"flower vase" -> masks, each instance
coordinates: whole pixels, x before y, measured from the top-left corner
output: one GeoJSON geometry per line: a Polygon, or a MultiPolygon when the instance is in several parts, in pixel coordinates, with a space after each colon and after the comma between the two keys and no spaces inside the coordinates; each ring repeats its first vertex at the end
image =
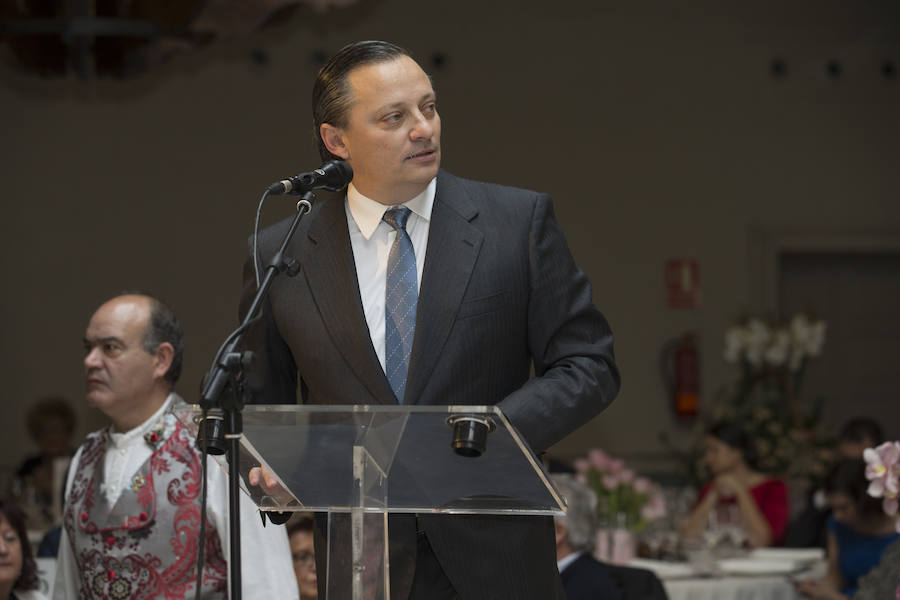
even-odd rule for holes
{"type": "Polygon", "coordinates": [[[611,531],[611,555],[610,562],[617,565],[627,565],[636,557],[636,540],[634,534],[627,526],[627,516],[623,513],[617,513],[616,527],[611,531]]]}
{"type": "Polygon", "coordinates": [[[602,562],[610,562],[612,558],[611,547],[611,543],[612,531],[606,527],[602,527],[597,530],[595,537],[594,553],[593,554],[594,558],[602,562]]]}

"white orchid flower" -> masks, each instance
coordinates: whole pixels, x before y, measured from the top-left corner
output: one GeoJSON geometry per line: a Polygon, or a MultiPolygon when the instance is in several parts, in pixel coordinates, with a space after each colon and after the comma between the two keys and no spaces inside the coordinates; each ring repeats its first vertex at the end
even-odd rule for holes
{"type": "Polygon", "coordinates": [[[771,339],[771,343],[764,353],[764,358],[766,363],[773,366],[779,366],[784,365],[787,361],[790,348],[790,335],[786,329],[780,329],[775,331],[771,339]]]}
{"type": "Polygon", "coordinates": [[[772,334],[768,325],[760,319],[753,319],[747,324],[746,331],[746,356],[748,361],[754,366],[760,366],[763,360],[763,356],[772,334]]]}

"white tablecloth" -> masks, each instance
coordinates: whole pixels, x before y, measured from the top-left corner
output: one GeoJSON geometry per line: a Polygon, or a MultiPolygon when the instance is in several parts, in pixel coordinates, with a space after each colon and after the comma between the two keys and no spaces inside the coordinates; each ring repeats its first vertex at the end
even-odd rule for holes
{"type": "Polygon", "coordinates": [[[663,579],[662,581],[670,600],[795,600],[801,598],[795,591],[793,586],[787,578],[783,576],[772,577],[756,576],[677,579],[663,579]]]}
{"type": "Polygon", "coordinates": [[[654,571],[661,580],[670,600],[798,600],[802,597],[796,592],[791,577],[818,578],[825,574],[826,564],[820,550],[773,550],[755,552],[747,557],[734,560],[717,560],[719,574],[715,576],[698,576],[690,564],[637,559],[630,565],[654,571]],[[767,569],[774,569],[767,573],[767,569]]]}

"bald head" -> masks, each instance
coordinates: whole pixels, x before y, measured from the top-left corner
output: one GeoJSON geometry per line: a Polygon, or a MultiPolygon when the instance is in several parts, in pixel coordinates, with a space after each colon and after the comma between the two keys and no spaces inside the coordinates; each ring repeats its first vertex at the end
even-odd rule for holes
{"type": "Polygon", "coordinates": [[[124,323],[146,326],[149,321],[152,301],[151,297],[139,294],[124,294],[112,298],[100,305],[91,317],[91,321],[98,319],[112,319],[124,323]]]}
{"type": "Polygon", "coordinates": [[[89,404],[99,409],[112,419],[117,429],[126,431],[140,424],[160,407],[171,390],[173,381],[167,375],[173,370],[177,346],[180,372],[180,356],[183,346],[180,326],[175,319],[160,318],[159,313],[171,313],[161,302],[149,296],[137,294],[126,294],[111,299],[100,306],[90,319],[84,338],[85,357],[86,395],[89,404]],[[154,321],[174,321],[174,342],[159,341],[154,321]]]}

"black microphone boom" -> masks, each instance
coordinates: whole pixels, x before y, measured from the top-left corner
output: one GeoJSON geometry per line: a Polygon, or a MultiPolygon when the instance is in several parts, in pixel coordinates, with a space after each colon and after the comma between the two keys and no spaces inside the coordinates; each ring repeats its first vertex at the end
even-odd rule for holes
{"type": "Polygon", "coordinates": [[[277,182],[269,186],[268,190],[269,194],[301,194],[314,189],[325,189],[331,191],[340,191],[349,184],[353,176],[352,168],[344,161],[332,160],[326,162],[320,167],[311,172],[299,174],[277,182]]]}

